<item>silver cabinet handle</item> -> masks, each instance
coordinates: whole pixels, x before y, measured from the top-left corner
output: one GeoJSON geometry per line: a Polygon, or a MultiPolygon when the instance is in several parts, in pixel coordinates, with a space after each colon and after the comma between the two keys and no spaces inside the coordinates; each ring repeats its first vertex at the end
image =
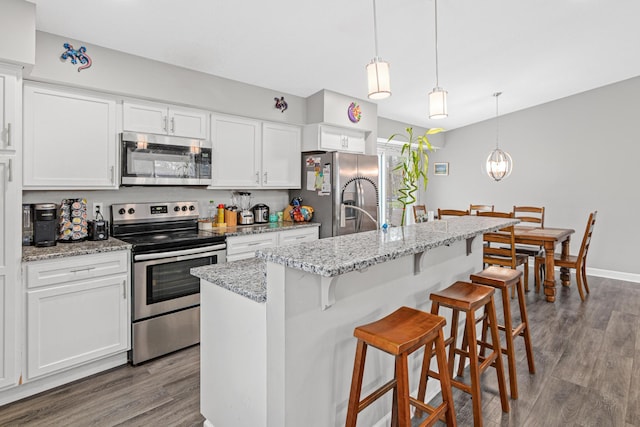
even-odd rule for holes
{"type": "Polygon", "coordinates": [[[110,167],[111,178],[111,182],[114,183],[115,181],[115,167],[113,166],[110,167]]]}
{"type": "Polygon", "coordinates": [[[175,117],[172,117],[171,120],[171,131],[169,132],[174,133],[175,133],[175,117]]]}
{"type": "Polygon", "coordinates": [[[123,295],[123,299],[126,299],[126,280],[124,280],[122,281],[123,295]]]}
{"type": "Polygon", "coordinates": [[[267,176],[267,172],[264,172],[264,179],[263,183],[266,184],[267,184],[268,181],[267,176]]]}
{"type": "Polygon", "coordinates": [[[163,121],[164,122],[163,127],[163,131],[167,132],[168,130],[167,131],[168,123],[168,116],[164,116],[163,121]]]}
{"type": "Polygon", "coordinates": [[[12,146],[12,130],[11,123],[7,123],[7,145],[8,147],[12,146]]]}
{"type": "Polygon", "coordinates": [[[12,159],[9,159],[8,168],[8,182],[12,182],[13,180],[12,163],[12,159]]]}
{"type": "Polygon", "coordinates": [[[259,173],[260,172],[256,171],[256,184],[259,184],[260,183],[259,178],[259,173]]]}
{"type": "Polygon", "coordinates": [[[76,269],[69,270],[71,271],[69,272],[75,273],[83,271],[87,271],[87,272],[92,270],[96,268],[97,267],[92,266],[91,267],[76,269]]]}

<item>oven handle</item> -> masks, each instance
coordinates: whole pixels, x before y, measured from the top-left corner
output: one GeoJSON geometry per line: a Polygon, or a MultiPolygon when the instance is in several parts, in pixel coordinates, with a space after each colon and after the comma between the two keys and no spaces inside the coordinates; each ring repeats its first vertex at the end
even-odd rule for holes
{"type": "MultiPolygon", "coordinates": [[[[151,260],[172,257],[181,257],[187,255],[198,254],[198,256],[206,256],[213,255],[212,251],[218,251],[226,249],[226,245],[224,244],[210,246],[183,250],[163,252],[159,253],[134,255],[134,261],[138,261],[151,260]]],[[[183,260],[186,258],[182,258],[183,260]]]]}

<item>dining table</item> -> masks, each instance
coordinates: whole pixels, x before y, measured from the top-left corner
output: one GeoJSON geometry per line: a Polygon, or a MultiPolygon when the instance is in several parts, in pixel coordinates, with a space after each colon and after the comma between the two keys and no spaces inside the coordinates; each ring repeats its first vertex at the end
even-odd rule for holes
{"type": "MultiPolygon", "coordinates": [[[[515,226],[514,231],[515,243],[539,246],[544,247],[545,267],[544,292],[547,302],[555,302],[556,296],[556,288],[554,264],[554,253],[556,245],[561,244],[561,251],[563,256],[569,255],[570,247],[570,237],[576,230],[561,228],[545,228],[521,226],[515,226]]],[[[569,286],[570,282],[570,271],[566,268],[561,268],[560,273],[560,279],[563,286],[569,286]]]]}

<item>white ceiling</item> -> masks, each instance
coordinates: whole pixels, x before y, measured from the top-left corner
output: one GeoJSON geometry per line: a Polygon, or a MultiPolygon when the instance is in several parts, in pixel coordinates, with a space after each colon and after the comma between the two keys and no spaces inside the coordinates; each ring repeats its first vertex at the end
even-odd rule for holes
{"type": "MultiPolygon", "coordinates": [[[[428,120],[427,93],[435,86],[434,21],[434,0],[377,0],[379,55],[391,63],[392,97],[378,102],[378,115],[419,126],[451,129],[493,117],[495,112],[494,92],[501,91],[500,114],[508,113],[639,75],[640,0],[439,0],[438,6],[440,85],[449,91],[449,117],[441,120],[428,120]]],[[[299,96],[306,97],[322,89],[328,89],[361,99],[367,98],[365,65],[374,57],[373,0],[30,0],[37,4],[37,26],[39,30],[299,96]]]]}

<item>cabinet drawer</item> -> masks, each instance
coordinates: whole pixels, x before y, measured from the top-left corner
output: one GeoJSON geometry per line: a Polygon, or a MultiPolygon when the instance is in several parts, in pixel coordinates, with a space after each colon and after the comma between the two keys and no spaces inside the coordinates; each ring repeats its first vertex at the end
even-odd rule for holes
{"type": "Polygon", "coordinates": [[[277,232],[270,232],[272,233],[255,234],[248,236],[233,236],[227,238],[227,257],[228,261],[230,256],[243,253],[254,253],[256,250],[265,248],[274,247],[277,245],[277,232]]]}
{"type": "Polygon", "coordinates": [[[129,251],[119,251],[110,253],[78,256],[51,260],[30,262],[26,266],[26,278],[27,288],[35,288],[43,286],[66,283],[72,281],[127,272],[128,270],[129,251]]]}
{"type": "Polygon", "coordinates": [[[279,246],[317,240],[318,238],[318,227],[311,227],[307,228],[303,228],[295,230],[291,230],[283,231],[279,233],[279,246]]]}

